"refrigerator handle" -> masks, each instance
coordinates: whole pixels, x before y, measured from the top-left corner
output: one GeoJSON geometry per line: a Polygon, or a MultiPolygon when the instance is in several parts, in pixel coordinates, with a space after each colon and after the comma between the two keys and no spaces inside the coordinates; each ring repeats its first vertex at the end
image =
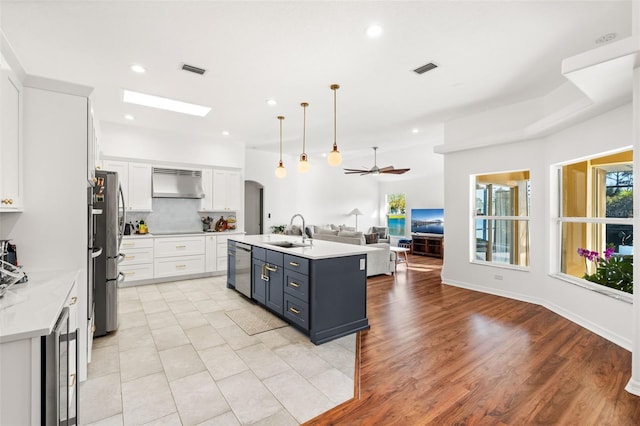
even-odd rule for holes
{"type": "Polygon", "coordinates": [[[126,210],[124,196],[123,192],[122,187],[123,186],[119,185],[119,196],[121,201],[122,213],[122,219],[119,223],[118,249],[121,245],[122,239],[123,239],[125,223],[126,223],[126,210]]]}
{"type": "Polygon", "coordinates": [[[117,263],[120,263],[126,256],[125,254],[121,253],[119,253],[117,257],[117,263]]]}
{"type": "Polygon", "coordinates": [[[117,282],[122,282],[124,281],[126,277],[124,273],[123,272],[119,272],[118,275],[117,282]]]}
{"type": "Polygon", "coordinates": [[[95,258],[99,257],[102,253],[104,248],[100,247],[96,249],[94,248],[91,254],[91,258],[95,258]]]}

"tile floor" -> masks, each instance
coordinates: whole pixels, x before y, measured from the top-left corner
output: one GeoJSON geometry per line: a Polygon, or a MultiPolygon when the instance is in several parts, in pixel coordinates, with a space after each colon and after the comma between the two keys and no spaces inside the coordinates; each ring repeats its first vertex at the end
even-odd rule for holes
{"type": "Polygon", "coordinates": [[[214,277],[119,289],[119,331],[94,339],[92,358],[88,371],[88,379],[80,385],[80,417],[82,425],[275,425],[282,426],[299,424],[353,397],[353,385],[355,354],[355,334],[317,346],[311,343],[308,337],[290,326],[249,336],[225,315],[225,311],[241,308],[251,303],[236,292],[226,288],[226,277],[214,277]]]}

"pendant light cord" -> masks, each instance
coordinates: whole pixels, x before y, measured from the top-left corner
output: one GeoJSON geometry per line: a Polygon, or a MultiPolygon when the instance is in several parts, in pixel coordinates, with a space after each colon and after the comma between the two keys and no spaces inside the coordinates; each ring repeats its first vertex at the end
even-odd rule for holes
{"type": "Polygon", "coordinates": [[[336,136],[336,116],[337,118],[336,111],[336,104],[337,106],[336,99],[336,91],[339,86],[337,85],[333,85],[332,88],[334,92],[334,145],[333,143],[334,151],[337,147],[336,136]]]}
{"type": "Polygon", "coordinates": [[[281,165],[282,161],[282,120],[285,118],[282,116],[278,116],[277,118],[279,119],[280,125],[280,158],[279,160],[281,165]]]}
{"type": "Polygon", "coordinates": [[[303,154],[306,154],[306,107],[309,105],[306,103],[302,103],[303,109],[303,154]]]}

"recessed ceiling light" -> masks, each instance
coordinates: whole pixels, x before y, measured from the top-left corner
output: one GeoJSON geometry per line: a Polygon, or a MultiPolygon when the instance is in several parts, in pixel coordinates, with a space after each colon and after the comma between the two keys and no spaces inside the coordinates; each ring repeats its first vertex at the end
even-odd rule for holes
{"type": "Polygon", "coordinates": [[[371,38],[377,38],[381,36],[383,32],[382,28],[380,25],[376,24],[371,24],[368,28],[367,26],[366,32],[367,36],[371,38]]]}
{"type": "Polygon", "coordinates": [[[210,107],[203,106],[170,99],[128,90],[123,90],[123,102],[131,103],[160,109],[203,117],[209,113],[211,109],[210,107]]]}
{"type": "Polygon", "coordinates": [[[413,128],[412,131],[412,133],[416,134],[419,133],[419,129],[415,128],[413,128]]]}
{"type": "Polygon", "coordinates": [[[132,71],[137,73],[141,74],[146,72],[146,70],[143,66],[136,64],[135,64],[130,67],[132,71]]]}
{"type": "Polygon", "coordinates": [[[225,130],[226,131],[223,131],[221,132],[223,136],[229,136],[230,134],[230,132],[225,130]]]}
{"type": "Polygon", "coordinates": [[[132,121],[136,119],[135,118],[134,116],[130,114],[126,114],[125,116],[124,114],[124,118],[127,120],[128,120],[132,121]]]}
{"type": "Polygon", "coordinates": [[[277,102],[273,99],[270,99],[266,100],[267,105],[272,106],[278,105],[277,104],[277,102]]]}
{"type": "Polygon", "coordinates": [[[595,41],[596,44],[601,44],[609,42],[613,40],[617,37],[617,33],[608,33],[603,35],[597,39],[595,41]]]}

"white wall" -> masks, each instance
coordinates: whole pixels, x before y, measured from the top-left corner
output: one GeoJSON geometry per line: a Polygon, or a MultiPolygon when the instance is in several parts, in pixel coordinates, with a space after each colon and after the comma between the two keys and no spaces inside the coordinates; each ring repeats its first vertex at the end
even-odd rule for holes
{"type": "Polygon", "coordinates": [[[552,251],[555,241],[550,236],[552,224],[552,188],[555,184],[551,178],[551,165],[632,145],[632,106],[628,104],[614,110],[541,139],[448,153],[445,157],[445,211],[446,239],[444,263],[442,277],[444,282],[541,304],[616,343],[630,349],[632,338],[632,305],[565,282],[549,276],[552,251]],[[471,191],[470,174],[526,169],[531,171],[530,265],[528,272],[470,263],[471,224],[470,219],[471,191]]]}

